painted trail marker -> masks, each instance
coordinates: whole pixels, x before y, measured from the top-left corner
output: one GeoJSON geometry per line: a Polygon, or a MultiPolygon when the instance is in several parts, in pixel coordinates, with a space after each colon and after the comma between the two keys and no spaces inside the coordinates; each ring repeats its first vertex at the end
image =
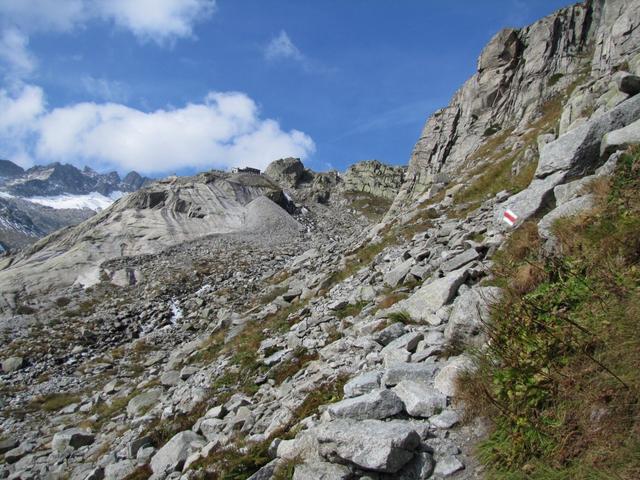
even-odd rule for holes
{"type": "Polygon", "coordinates": [[[509,225],[514,226],[517,221],[518,217],[514,212],[509,209],[508,209],[504,212],[503,216],[503,220],[509,225]]]}

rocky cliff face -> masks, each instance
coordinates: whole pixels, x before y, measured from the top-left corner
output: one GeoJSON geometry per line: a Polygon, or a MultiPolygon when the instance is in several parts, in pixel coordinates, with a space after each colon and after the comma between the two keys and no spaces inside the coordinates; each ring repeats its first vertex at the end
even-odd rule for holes
{"type": "MultiPolygon", "coordinates": [[[[521,30],[508,29],[499,32],[483,50],[479,58],[476,74],[456,93],[448,106],[434,113],[427,122],[410,158],[406,181],[395,203],[395,210],[425,195],[434,184],[454,182],[463,174],[482,162],[486,155],[481,148],[500,132],[511,138],[511,146],[520,142],[545,111],[545,107],[568,91],[575,93],[570,103],[579,104],[564,115],[563,132],[580,119],[609,108],[623,97],[614,98],[619,92],[610,88],[613,73],[619,68],[630,68],[624,63],[632,61],[640,40],[638,25],[640,6],[637,1],[613,0],[588,0],[582,3],[563,9],[521,30]],[[585,88],[590,90],[589,95],[578,98],[585,88]],[[572,90],[577,85],[582,85],[582,89],[572,90]]],[[[560,133],[551,126],[551,134],[560,133]]]]}
{"type": "Polygon", "coordinates": [[[372,195],[389,199],[395,198],[403,184],[406,168],[402,167],[386,165],[376,160],[359,162],[349,167],[342,177],[342,183],[341,188],[346,192],[364,192],[372,195]]]}

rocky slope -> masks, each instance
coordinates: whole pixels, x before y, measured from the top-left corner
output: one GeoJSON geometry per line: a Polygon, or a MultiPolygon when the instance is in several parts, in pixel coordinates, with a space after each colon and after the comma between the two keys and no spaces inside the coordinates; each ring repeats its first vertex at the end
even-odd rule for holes
{"type": "MultiPolygon", "coordinates": [[[[278,161],[267,170],[268,177],[235,177],[212,173],[153,185],[116,203],[110,210],[80,226],[47,239],[0,274],[3,289],[27,280],[29,269],[44,277],[50,265],[60,262],[70,280],[45,294],[29,295],[17,290],[2,314],[2,429],[0,478],[123,479],[127,478],[376,479],[482,479],[485,470],[474,456],[476,442],[488,428],[480,418],[463,421],[466,406],[458,401],[457,378],[472,364],[463,347],[483,348],[492,304],[503,296],[502,287],[492,285],[494,262],[514,230],[529,221],[552,256],[557,245],[553,221],[588,210],[595,198],[584,187],[612,175],[624,149],[640,143],[640,104],[636,29],[638,1],[594,1],[568,8],[521,31],[503,33],[485,49],[482,71],[516,74],[521,85],[539,86],[536,95],[514,90],[496,99],[494,114],[506,124],[499,133],[454,128],[455,133],[431,134],[418,145],[454,138],[449,147],[422,163],[414,157],[391,214],[374,226],[341,191],[340,174],[314,174],[293,158],[278,161]],[[76,268],[69,259],[79,244],[85,264],[104,272],[90,289],[70,285],[76,268]],[[590,68],[561,86],[564,76],[542,81],[537,68],[584,67],[586,60],[569,55],[578,51],[594,51],[590,68]],[[507,208],[517,215],[514,228],[502,221],[507,208]],[[597,108],[576,109],[584,97],[597,108]],[[291,216],[264,195],[285,206],[291,216]],[[476,157],[464,158],[465,148],[476,157]]],[[[458,93],[459,111],[470,112],[477,95],[464,101],[458,93]]],[[[443,118],[440,112],[430,121],[435,128],[443,118]]]]}

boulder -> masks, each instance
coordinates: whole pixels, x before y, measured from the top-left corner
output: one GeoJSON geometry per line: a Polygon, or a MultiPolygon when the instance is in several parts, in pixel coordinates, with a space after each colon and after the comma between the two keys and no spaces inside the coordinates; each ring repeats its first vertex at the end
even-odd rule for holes
{"type": "Polygon", "coordinates": [[[153,473],[159,475],[176,471],[181,470],[186,460],[191,454],[205,446],[207,442],[203,437],[191,431],[183,431],[173,436],[153,457],[150,464],[153,473]]]}
{"type": "Polygon", "coordinates": [[[392,287],[395,287],[402,282],[407,275],[411,270],[414,264],[414,260],[410,258],[404,261],[398,265],[386,274],[384,276],[384,283],[392,287]]]}
{"type": "Polygon", "coordinates": [[[447,397],[437,390],[422,383],[410,381],[401,381],[393,390],[403,403],[406,411],[410,416],[427,418],[437,414],[446,408],[447,404],[447,397]]]}
{"type": "Polygon", "coordinates": [[[637,95],[640,91],[640,77],[636,75],[631,74],[627,72],[622,72],[616,76],[616,83],[619,91],[628,95],[633,96],[637,95]]]}
{"type": "Polygon", "coordinates": [[[343,390],[345,398],[350,398],[365,394],[380,388],[380,380],[382,376],[382,371],[373,371],[364,373],[350,380],[344,385],[343,390]]]}
{"type": "Polygon", "coordinates": [[[392,342],[392,341],[405,334],[406,328],[404,324],[397,322],[385,328],[376,334],[374,335],[373,339],[381,345],[385,346],[392,342]]]}
{"type": "Polygon", "coordinates": [[[422,333],[418,332],[409,332],[397,338],[386,345],[382,350],[383,354],[388,351],[396,349],[404,349],[410,352],[415,351],[418,344],[424,337],[422,333]]]}
{"type": "Polygon", "coordinates": [[[361,421],[347,420],[336,420],[316,427],[316,435],[320,444],[320,454],[331,461],[348,462],[364,469],[388,473],[394,473],[398,471],[412,459],[421,442],[420,436],[412,427],[404,423],[396,422],[385,422],[378,420],[365,420],[361,421]]]}
{"type": "Polygon", "coordinates": [[[10,373],[18,370],[23,368],[26,363],[23,357],[9,357],[2,361],[2,371],[5,373],[10,373]]]}
{"type": "Polygon", "coordinates": [[[600,158],[607,159],[614,153],[619,150],[626,150],[629,146],[640,143],[640,119],[623,128],[609,132],[602,139],[600,150],[600,158]]]}
{"type": "Polygon", "coordinates": [[[265,174],[283,186],[291,188],[295,188],[303,178],[305,173],[305,167],[299,158],[292,158],[286,158],[277,160],[268,165],[265,171],[265,174]]]}
{"type": "Polygon", "coordinates": [[[382,380],[382,384],[388,386],[394,386],[405,380],[424,383],[429,383],[438,369],[437,365],[430,363],[408,363],[404,364],[397,364],[387,369],[383,375],[382,380]]]}
{"type": "Polygon", "coordinates": [[[20,442],[14,439],[10,438],[5,438],[7,439],[0,440],[0,455],[1,455],[9,451],[18,447],[20,443],[20,442]]]}
{"type": "Polygon", "coordinates": [[[122,461],[115,463],[109,465],[105,467],[104,472],[104,480],[124,480],[135,471],[137,467],[136,463],[132,460],[122,460],[122,461]]]}
{"type": "Polygon", "coordinates": [[[162,394],[162,388],[155,388],[134,397],[127,403],[127,413],[129,417],[136,417],[142,414],[155,405],[162,394]]]}
{"type": "Polygon", "coordinates": [[[401,412],[403,408],[402,402],[394,392],[390,390],[383,389],[375,391],[356,397],[345,399],[336,403],[329,405],[326,411],[330,419],[342,418],[357,419],[384,419],[395,415],[401,412]]]}
{"type": "Polygon", "coordinates": [[[434,469],[434,459],[430,452],[420,452],[413,457],[401,470],[394,475],[394,480],[425,480],[430,479],[434,469]]]}
{"type": "Polygon", "coordinates": [[[459,375],[464,372],[473,368],[473,363],[471,359],[464,355],[460,355],[460,356],[452,358],[445,367],[443,367],[434,380],[434,387],[445,395],[450,396],[454,396],[456,392],[456,382],[459,375]]]}
{"type": "Polygon", "coordinates": [[[450,455],[440,459],[437,463],[434,470],[434,474],[439,478],[444,478],[448,477],[461,470],[464,469],[464,465],[457,457],[450,455]]]}
{"type": "Polygon", "coordinates": [[[296,466],[294,471],[293,480],[347,480],[351,478],[351,472],[349,468],[343,465],[339,465],[326,462],[315,462],[311,463],[304,463],[296,466]]]}
{"type": "Polygon", "coordinates": [[[71,428],[57,433],[53,436],[52,443],[52,450],[55,452],[62,452],[68,448],[76,449],[85,446],[93,444],[95,437],[93,434],[78,428],[71,428]]]}
{"type": "Polygon", "coordinates": [[[425,284],[416,292],[408,298],[399,302],[392,307],[392,311],[406,311],[414,321],[426,321],[442,307],[448,303],[456,293],[459,287],[464,283],[468,276],[467,268],[463,268],[449,272],[446,276],[425,284]]]}
{"type": "Polygon", "coordinates": [[[471,248],[463,252],[446,261],[440,266],[440,270],[445,273],[452,272],[450,271],[456,270],[479,258],[480,258],[480,254],[475,249],[471,248]]]}
{"type": "Polygon", "coordinates": [[[484,325],[489,320],[490,314],[490,305],[498,301],[502,292],[500,288],[494,287],[477,287],[468,290],[456,298],[444,333],[445,341],[450,344],[461,343],[480,347],[483,341],[480,335],[484,325]]]}

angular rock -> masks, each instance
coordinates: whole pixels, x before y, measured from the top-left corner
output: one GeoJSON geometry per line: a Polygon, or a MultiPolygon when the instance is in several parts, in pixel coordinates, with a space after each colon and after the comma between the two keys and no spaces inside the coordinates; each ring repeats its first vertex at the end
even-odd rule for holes
{"type": "Polygon", "coordinates": [[[11,438],[6,438],[8,439],[0,440],[0,455],[1,455],[13,449],[18,447],[20,443],[16,440],[11,438]]]}
{"type": "Polygon", "coordinates": [[[127,413],[129,417],[137,417],[156,404],[163,392],[162,389],[156,388],[157,389],[152,389],[134,397],[127,403],[127,413]]]}
{"type": "Polygon", "coordinates": [[[351,398],[371,392],[380,388],[380,380],[382,376],[382,371],[372,371],[360,375],[350,380],[344,385],[343,390],[345,398],[351,398]]]}
{"type": "Polygon", "coordinates": [[[304,463],[296,466],[294,471],[293,480],[347,480],[351,478],[351,472],[349,468],[343,465],[339,465],[326,462],[316,462],[312,463],[304,463]]]}
{"type": "Polygon", "coordinates": [[[460,343],[479,347],[484,342],[480,335],[484,325],[490,320],[490,306],[499,300],[502,290],[496,287],[475,287],[458,296],[454,302],[452,311],[444,333],[445,341],[450,344],[456,344],[460,343]]]}
{"type": "Polygon", "coordinates": [[[4,360],[3,360],[1,365],[2,367],[2,371],[6,373],[10,373],[21,369],[26,365],[25,361],[23,357],[10,357],[4,360]]]}
{"type": "Polygon", "coordinates": [[[377,342],[384,346],[388,345],[390,343],[394,340],[405,334],[406,328],[404,324],[397,322],[385,328],[376,334],[374,335],[373,339],[377,342]]]}
{"type": "Polygon", "coordinates": [[[450,271],[456,270],[473,261],[481,257],[480,256],[479,252],[472,248],[471,248],[458,255],[457,255],[443,263],[440,267],[440,270],[445,273],[452,272],[450,271]]]}
{"type": "Polygon", "coordinates": [[[410,352],[415,351],[418,344],[423,338],[423,334],[419,332],[409,332],[387,344],[382,351],[383,355],[387,351],[398,349],[405,349],[410,352]]]}
{"type": "Polygon", "coordinates": [[[420,452],[402,468],[402,470],[396,473],[394,480],[426,480],[430,478],[433,472],[435,463],[431,454],[426,452],[420,452]]]}
{"type": "Polygon", "coordinates": [[[105,467],[104,472],[104,480],[122,480],[126,478],[130,475],[135,471],[137,467],[135,462],[131,460],[122,460],[122,461],[115,463],[109,465],[105,467]]]}
{"type": "Polygon", "coordinates": [[[461,355],[450,360],[449,363],[444,367],[442,369],[434,379],[434,387],[445,395],[450,396],[454,396],[456,392],[456,381],[459,375],[464,372],[473,368],[473,363],[471,359],[465,355],[461,355]]]}
{"type": "Polygon", "coordinates": [[[388,386],[394,386],[401,382],[406,380],[423,383],[429,383],[433,378],[435,373],[438,369],[438,366],[434,364],[418,363],[409,363],[402,365],[395,365],[387,369],[383,375],[382,380],[382,384],[388,386]]]}
{"type": "Polygon", "coordinates": [[[615,151],[626,150],[630,145],[640,144],[640,119],[623,128],[609,132],[602,139],[600,150],[600,154],[601,158],[606,159],[610,157],[615,151]]]}
{"type": "Polygon", "coordinates": [[[392,311],[406,311],[414,321],[425,321],[451,300],[456,293],[458,289],[465,281],[468,275],[467,269],[463,268],[449,273],[444,277],[425,284],[416,292],[408,298],[399,302],[392,307],[392,311]]]}
{"type": "Polygon", "coordinates": [[[420,444],[421,439],[417,432],[407,424],[395,422],[384,422],[377,420],[365,420],[361,421],[345,420],[336,420],[319,426],[316,430],[316,435],[320,444],[320,453],[329,460],[336,459],[347,462],[368,470],[390,473],[395,473],[411,460],[420,444]]]}
{"type": "Polygon", "coordinates": [[[154,474],[163,474],[181,470],[186,460],[191,454],[205,446],[207,442],[203,437],[191,431],[183,431],[173,436],[153,457],[150,464],[152,470],[154,474]]]}
{"type": "Polygon", "coordinates": [[[95,439],[95,435],[79,428],[71,428],[57,433],[53,436],[52,443],[52,450],[55,452],[61,452],[70,447],[71,448],[75,449],[92,444],[95,439]]]}
{"type": "Polygon", "coordinates": [[[461,470],[464,469],[464,464],[454,456],[448,456],[441,459],[437,462],[433,473],[441,478],[445,478],[448,477],[461,470]]]}
{"type": "Polygon", "coordinates": [[[393,391],[384,389],[375,391],[356,397],[346,399],[329,405],[326,411],[330,419],[345,418],[358,420],[369,419],[384,419],[395,415],[401,412],[403,408],[402,402],[393,391]]]}
{"type": "Polygon", "coordinates": [[[384,283],[392,287],[395,287],[402,282],[407,275],[411,270],[414,264],[414,259],[408,259],[401,263],[390,271],[384,276],[384,283]]]}
{"type": "Polygon", "coordinates": [[[447,405],[447,397],[437,390],[422,383],[407,381],[401,381],[393,390],[403,403],[406,411],[410,415],[416,417],[428,418],[441,412],[447,405]]]}

